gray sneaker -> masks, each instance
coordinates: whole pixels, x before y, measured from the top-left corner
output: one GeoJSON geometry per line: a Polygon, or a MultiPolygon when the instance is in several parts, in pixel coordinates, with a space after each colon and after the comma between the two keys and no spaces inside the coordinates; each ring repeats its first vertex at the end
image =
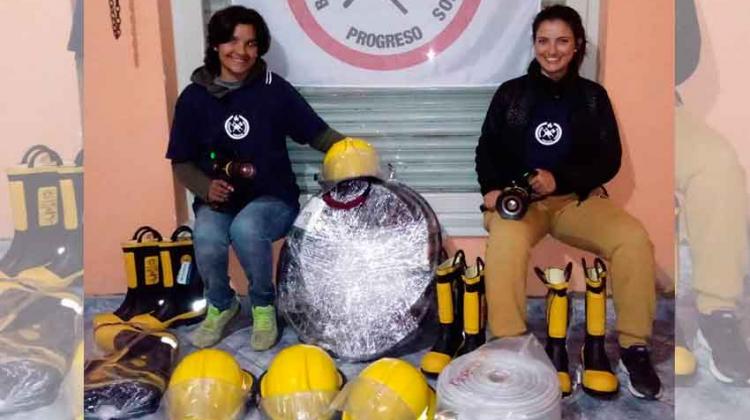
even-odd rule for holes
{"type": "Polygon", "coordinates": [[[222,311],[210,304],[205,318],[191,336],[191,341],[194,346],[200,348],[204,348],[212,346],[218,343],[222,338],[224,330],[228,324],[239,312],[240,306],[238,301],[234,299],[232,305],[227,309],[222,311]]]}

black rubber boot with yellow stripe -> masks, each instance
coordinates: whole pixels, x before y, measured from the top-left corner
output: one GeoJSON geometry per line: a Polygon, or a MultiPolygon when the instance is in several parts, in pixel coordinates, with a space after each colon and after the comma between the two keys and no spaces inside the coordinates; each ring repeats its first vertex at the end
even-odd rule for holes
{"type": "Polygon", "coordinates": [[[82,151],[76,159],[75,166],[61,166],[57,168],[59,179],[59,188],[62,205],[62,222],[64,230],[64,238],[52,260],[47,264],[22,271],[17,276],[20,281],[27,282],[37,288],[52,289],[60,289],[72,286],[82,286],[83,272],[83,179],[82,151]]]}
{"type": "Polygon", "coordinates": [[[572,269],[572,263],[568,263],[564,270],[557,268],[548,268],[544,271],[537,267],[533,270],[548,289],[546,301],[547,336],[545,351],[556,369],[563,397],[570,395],[572,391],[572,383],[569,371],[569,362],[566,343],[570,316],[570,306],[567,292],[572,269]]]}
{"type": "Polygon", "coordinates": [[[163,294],[163,287],[161,279],[160,256],[160,243],[163,237],[154,229],[146,225],[136,230],[131,240],[122,244],[123,256],[128,288],[125,298],[119,307],[112,313],[104,313],[95,315],[93,321],[94,334],[98,341],[98,334],[109,334],[99,330],[103,327],[128,321],[135,316],[156,311],[159,307],[159,301],[163,294]]]}
{"type": "Polygon", "coordinates": [[[50,404],[55,401],[68,371],[81,335],[83,306],[76,295],[64,292],[49,292],[33,291],[23,307],[15,307],[12,313],[7,314],[0,330],[0,417],[9,413],[27,411],[50,404]]]}
{"type": "Polygon", "coordinates": [[[463,355],[475,350],[486,342],[486,333],[487,306],[485,295],[484,272],[484,263],[482,259],[478,257],[475,265],[467,267],[462,275],[463,289],[463,322],[464,340],[457,353],[457,357],[463,355]]]}
{"type": "Polygon", "coordinates": [[[436,274],[436,289],[439,331],[437,340],[430,350],[423,358],[421,362],[421,371],[431,377],[437,376],[454,357],[463,340],[463,288],[462,275],[466,267],[464,251],[460,250],[455,253],[454,257],[445,260],[438,266],[436,274]]]}
{"type": "Polygon", "coordinates": [[[582,371],[580,380],[584,391],[592,395],[600,397],[610,397],[617,393],[619,386],[618,378],[612,371],[608,357],[605,350],[606,320],[606,297],[607,291],[606,287],[607,271],[604,263],[598,256],[594,261],[594,267],[588,268],[584,259],[582,259],[583,268],[586,281],[585,308],[586,314],[586,334],[582,351],[582,371]]]}
{"type": "Polygon", "coordinates": [[[14,225],[14,237],[7,252],[0,261],[0,278],[13,278],[26,269],[47,264],[54,258],[64,240],[64,233],[61,217],[62,204],[60,199],[58,167],[63,163],[57,153],[42,145],[36,145],[29,149],[23,157],[20,166],[9,169],[8,174],[11,207],[14,225]],[[46,166],[36,166],[41,156],[47,156],[51,164],[46,166]]]}
{"type": "Polygon", "coordinates": [[[176,229],[171,236],[171,240],[160,242],[160,253],[163,290],[162,296],[158,299],[161,303],[155,312],[138,315],[130,319],[130,322],[146,330],[153,331],[162,331],[168,328],[196,323],[202,320],[206,312],[206,300],[204,296],[204,284],[196,268],[192,236],[192,230],[187,226],[181,226],[176,229]]]}
{"type": "Polygon", "coordinates": [[[158,408],[176,359],[178,342],[175,336],[166,332],[134,334],[125,329],[120,335],[126,335],[124,339],[115,339],[118,343],[114,352],[104,358],[86,363],[84,378],[84,406],[85,418],[129,419],[155,412],[158,408]]]}

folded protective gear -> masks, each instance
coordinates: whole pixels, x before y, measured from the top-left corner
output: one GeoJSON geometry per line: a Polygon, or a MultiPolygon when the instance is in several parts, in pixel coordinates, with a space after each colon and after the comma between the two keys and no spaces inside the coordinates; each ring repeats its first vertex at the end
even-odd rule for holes
{"type": "Polygon", "coordinates": [[[155,412],[158,408],[174,363],[176,359],[178,343],[175,336],[166,332],[148,333],[141,332],[135,333],[124,328],[120,336],[115,339],[116,347],[114,352],[104,358],[87,362],[84,372],[84,412],[86,418],[117,419],[127,419],[155,412]]]}

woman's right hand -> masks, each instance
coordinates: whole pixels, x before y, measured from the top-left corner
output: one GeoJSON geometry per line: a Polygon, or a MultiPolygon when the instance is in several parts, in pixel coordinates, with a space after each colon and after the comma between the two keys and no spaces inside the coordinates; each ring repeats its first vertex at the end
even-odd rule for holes
{"type": "Polygon", "coordinates": [[[234,190],[233,186],[227,182],[223,180],[219,179],[215,179],[210,182],[208,193],[208,199],[210,203],[223,203],[228,201],[230,195],[234,190]]]}
{"type": "Polygon", "coordinates": [[[484,207],[488,210],[495,210],[496,203],[498,198],[502,191],[498,190],[493,190],[484,195],[484,207]]]}

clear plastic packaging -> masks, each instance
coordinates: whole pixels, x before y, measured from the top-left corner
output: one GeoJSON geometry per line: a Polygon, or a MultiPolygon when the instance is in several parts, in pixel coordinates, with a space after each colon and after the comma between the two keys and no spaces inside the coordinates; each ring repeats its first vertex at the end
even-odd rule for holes
{"type": "Polygon", "coordinates": [[[532,334],[519,337],[513,337],[494,340],[474,351],[452,361],[439,376],[437,383],[438,412],[435,419],[448,420],[486,420],[507,419],[530,420],[559,420],[561,416],[561,395],[556,372],[538,340],[532,334]]]}
{"type": "MultiPolygon", "coordinates": [[[[0,282],[0,417],[14,412],[25,412],[49,405],[56,401],[70,369],[71,363],[82,336],[81,330],[83,307],[78,296],[65,292],[49,292],[34,290],[11,280],[0,282]]],[[[72,412],[75,407],[62,407],[65,411],[72,412]]]]}
{"type": "Polygon", "coordinates": [[[178,343],[176,337],[166,332],[150,334],[129,330],[127,340],[118,339],[115,352],[100,359],[87,361],[84,371],[84,410],[86,418],[109,419],[131,418],[153,413],[158,409],[176,358],[178,343]]]}
{"type": "Polygon", "coordinates": [[[278,307],[289,323],[298,333],[302,341],[320,346],[343,359],[359,361],[375,359],[401,343],[413,337],[433,301],[431,284],[441,248],[440,226],[433,211],[422,197],[404,184],[372,178],[361,178],[338,183],[331,189],[314,197],[304,206],[287,237],[280,261],[278,281],[278,307]]]}
{"type": "Polygon", "coordinates": [[[338,392],[332,391],[307,391],[284,395],[262,398],[260,402],[260,406],[264,414],[271,420],[329,420],[334,413],[331,403],[338,392]]]}
{"type": "Polygon", "coordinates": [[[209,379],[197,380],[170,386],[166,396],[168,416],[169,420],[212,419],[218,419],[235,420],[243,418],[246,411],[246,404],[252,391],[236,384],[210,378],[209,379]]]}
{"type": "MultiPolygon", "coordinates": [[[[390,420],[412,420],[420,418],[423,413],[414,413],[410,406],[394,390],[382,383],[369,378],[358,377],[346,385],[333,402],[333,406],[339,411],[346,414],[350,419],[365,420],[378,420],[386,418],[390,420]]],[[[424,412],[427,412],[428,407],[424,407],[424,412]]],[[[433,400],[434,405],[434,394],[432,394],[433,400]]]]}

